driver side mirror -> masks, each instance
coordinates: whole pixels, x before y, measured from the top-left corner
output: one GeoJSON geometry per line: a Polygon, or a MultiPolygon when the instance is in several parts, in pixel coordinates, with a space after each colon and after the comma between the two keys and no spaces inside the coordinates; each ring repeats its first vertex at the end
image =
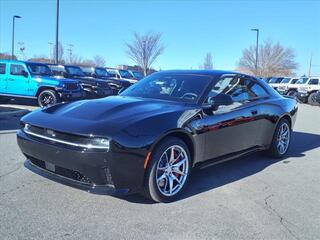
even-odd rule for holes
{"type": "Polygon", "coordinates": [[[26,78],[28,78],[29,75],[28,72],[27,73],[24,69],[21,73],[21,75],[25,77],[26,78]]]}
{"type": "Polygon", "coordinates": [[[213,111],[217,110],[219,106],[225,106],[232,105],[234,102],[231,96],[227,94],[221,93],[219,93],[219,94],[213,97],[209,98],[208,103],[206,106],[204,106],[205,109],[209,109],[213,111]]]}

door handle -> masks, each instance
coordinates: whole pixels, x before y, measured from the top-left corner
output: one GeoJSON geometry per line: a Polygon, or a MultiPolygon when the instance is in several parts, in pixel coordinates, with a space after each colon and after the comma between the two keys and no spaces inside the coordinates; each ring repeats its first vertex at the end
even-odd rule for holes
{"type": "Polygon", "coordinates": [[[252,115],[257,115],[258,114],[258,110],[251,110],[252,115]]]}

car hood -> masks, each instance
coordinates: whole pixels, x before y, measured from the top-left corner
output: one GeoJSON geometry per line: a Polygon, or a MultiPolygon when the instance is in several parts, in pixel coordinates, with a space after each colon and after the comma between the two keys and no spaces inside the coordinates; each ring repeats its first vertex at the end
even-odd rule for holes
{"type": "Polygon", "coordinates": [[[107,98],[92,100],[86,100],[65,104],[60,104],[44,109],[33,112],[22,118],[23,122],[33,125],[58,131],[76,134],[87,135],[112,135],[139,122],[145,121],[151,118],[155,119],[160,116],[169,115],[169,118],[177,120],[184,114],[186,110],[194,109],[196,107],[180,103],[150,99],[146,99],[118,96],[107,97],[107,98]]]}
{"type": "Polygon", "coordinates": [[[74,83],[78,81],[76,81],[71,79],[67,79],[63,77],[57,76],[35,76],[34,78],[37,80],[42,82],[43,81],[50,82],[48,81],[53,81],[59,83],[74,83]]]}

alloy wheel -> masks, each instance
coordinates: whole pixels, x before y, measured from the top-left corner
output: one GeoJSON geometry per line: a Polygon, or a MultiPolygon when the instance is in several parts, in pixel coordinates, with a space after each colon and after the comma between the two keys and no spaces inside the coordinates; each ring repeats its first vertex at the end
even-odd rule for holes
{"type": "Polygon", "coordinates": [[[289,146],[290,140],[290,129],[288,124],[284,122],[280,127],[278,132],[277,141],[277,149],[279,153],[279,154],[283,155],[287,150],[289,146]]]}
{"type": "Polygon", "coordinates": [[[188,156],[185,150],[181,146],[177,145],[173,145],[166,149],[161,156],[158,162],[156,172],[156,184],[159,190],[164,196],[168,196],[170,197],[175,195],[181,190],[185,183],[188,175],[189,165],[189,161],[188,156]]]}

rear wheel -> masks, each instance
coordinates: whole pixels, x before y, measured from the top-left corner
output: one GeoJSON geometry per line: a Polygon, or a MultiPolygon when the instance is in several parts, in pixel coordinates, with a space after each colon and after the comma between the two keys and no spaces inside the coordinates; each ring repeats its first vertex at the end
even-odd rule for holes
{"type": "Polygon", "coordinates": [[[276,158],[280,158],[286,155],[287,152],[291,141],[291,130],[290,125],[287,119],[281,119],[276,127],[270,148],[268,150],[269,155],[276,158]]]}
{"type": "Polygon", "coordinates": [[[41,107],[45,107],[53,105],[59,102],[59,97],[57,93],[53,90],[48,89],[46,90],[41,91],[39,95],[38,96],[38,105],[41,107]]]}
{"type": "Polygon", "coordinates": [[[313,93],[311,93],[308,98],[308,103],[311,105],[316,106],[320,106],[320,105],[319,101],[318,103],[316,99],[317,93],[315,92],[313,93]]]}
{"type": "Polygon", "coordinates": [[[175,200],[181,193],[185,187],[189,178],[191,167],[191,161],[190,154],[188,148],[184,142],[178,138],[172,137],[167,138],[158,145],[153,152],[150,160],[148,169],[146,174],[145,185],[145,190],[147,197],[157,202],[170,202],[175,200]]]}

